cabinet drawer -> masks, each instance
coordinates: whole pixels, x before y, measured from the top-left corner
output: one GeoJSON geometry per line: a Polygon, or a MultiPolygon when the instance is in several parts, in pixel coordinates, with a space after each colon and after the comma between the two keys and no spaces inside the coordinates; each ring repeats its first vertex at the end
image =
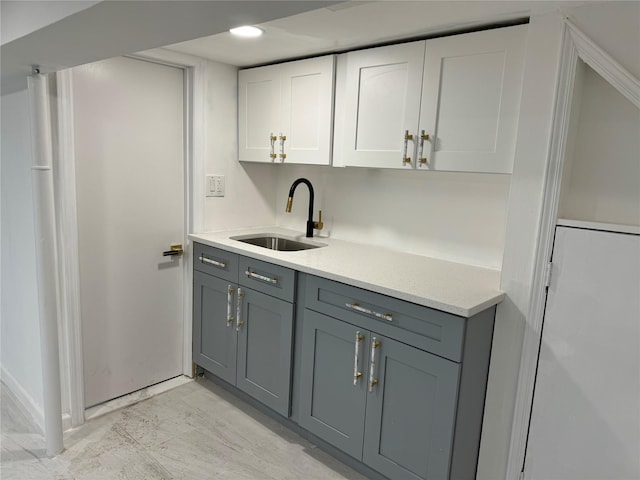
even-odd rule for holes
{"type": "Polygon", "coordinates": [[[360,326],[457,362],[461,362],[462,356],[465,322],[464,318],[341,283],[309,275],[307,278],[305,298],[305,308],[329,315],[340,320],[360,326]]]}
{"type": "Polygon", "coordinates": [[[238,282],[238,255],[219,249],[198,243],[194,243],[193,269],[195,270],[210,274],[234,283],[238,282]]]}
{"type": "Polygon", "coordinates": [[[295,271],[290,269],[247,257],[241,256],[239,259],[239,284],[253,289],[258,291],[284,300],[290,302],[294,302],[295,278],[295,271]]]}

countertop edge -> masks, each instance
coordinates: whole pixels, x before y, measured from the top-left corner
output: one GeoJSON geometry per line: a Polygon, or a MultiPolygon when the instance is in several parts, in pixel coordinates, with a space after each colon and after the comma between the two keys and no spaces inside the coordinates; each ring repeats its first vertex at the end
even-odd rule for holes
{"type": "MultiPolygon", "coordinates": [[[[347,284],[452,314],[462,317],[469,318],[503,301],[506,295],[503,291],[497,289],[488,289],[487,293],[477,294],[482,298],[465,305],[446,303],[433,298],[426,297],[354,277],[314,267],[306,264],[298,259],[285,259],[277,256],[275,252],[251,245],[238,242],[228,237],[254,233],[258,230],[253,228],[235,230],[187,234],[189,240],[234,253],[313,275],[347,284]]],[[[415,255],[416,258],[421,258],[425,261],[430,260],[458,265],[464,268],[483,270],[499,273],[495,270],[436,259],[415,255]]],[[[273,227],[261,227],[260,232],[267,232],[277,234],[300,236],[297,232],[293,232],[287,229],[273,227]]],[[[331,239],[314,237],[311,241],[318,243],[329,241],[336,242],[331,239]]],[[[351,242],[337,241],[344,244],[358,245],[351,242]]],[[[400,255],[408,255],[401,252],[396,252],[400,255]]],[[[377,248],[369,245],[365,246],[371,248],[377,248]]],[[[286,252],[295,254],[299,252],[286,252]]]]}

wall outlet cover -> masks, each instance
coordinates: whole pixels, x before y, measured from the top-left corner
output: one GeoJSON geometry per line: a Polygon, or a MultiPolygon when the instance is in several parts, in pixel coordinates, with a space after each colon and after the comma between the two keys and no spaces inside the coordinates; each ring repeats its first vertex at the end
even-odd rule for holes
{"type": "Polygon", "coordinates": [[[205,191],[207,197],[223,197],[225,194],[225,179],[224,175],[206,175],[205,191]]]}

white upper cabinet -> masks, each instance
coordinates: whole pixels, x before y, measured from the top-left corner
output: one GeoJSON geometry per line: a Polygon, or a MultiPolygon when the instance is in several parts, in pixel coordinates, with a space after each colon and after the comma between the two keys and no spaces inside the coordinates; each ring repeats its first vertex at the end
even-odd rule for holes
{"type": "Polygon", "coordinates": [[[368,167],[502,173],[512,173],[523,71],[526,25],[510,27],[347,53],[339,64],[345,65],[346,73],[342,75],[336,113],[342,115],[343,129],[334,147],[334,164],[368,167]]]}
{"type": "Polygon", "coordinates": [[[386,168],[396,166],[401,167],[405,144],[412,146],[413,142],[404,142],[405,132],[415,132],[419,117],[422,76],[425,41],[415,42],[347,53],[343,109],[344,121],[342,135],[344,157],[343,161],[344,165],[386,168]]]}
{"type": "Polygon", "coordinates": [[[524,53],[526,25],[491,30],[431,40],[427,42],[425,58],[419,132],[429,134],[430,141],[424,142],[423,155],[418,158],[417,167],[436,170],[502,173],[512,173],[524,63],[524,53]],[[421,163],[420,158],[427,158],[426,163],[421,163]]]}
{"type": "Polygon", "coordinates": [[[331,55],[322,57],[244,70],[239,70],[239,161],[330,165],[331,153],[335,57],[331,55]]]}
{"type": "Polygon", "coordinates": [[[275,147],[276,142],[271,140],[271,135],[278,136],[280,128],[280,65],[262,67],[239,71],[239,160],[270,162],[273,160],[270,155],[275,147]]]}

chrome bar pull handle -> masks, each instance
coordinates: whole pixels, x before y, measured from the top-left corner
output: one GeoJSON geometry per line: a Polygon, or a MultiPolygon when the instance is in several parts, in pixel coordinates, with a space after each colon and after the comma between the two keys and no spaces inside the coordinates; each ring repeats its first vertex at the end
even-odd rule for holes
{"type": "Polygon", "coordinates": [[[346,305],[349,309],[375,317],[381,319],[389,321],[393,321],[393,317],[392,313],[382,313],[372,310],[365,308],[354,302],[355,303],[347,303],[346,305]]]}
{"type": "Polygon", "coordinates": [[[429,141],[430,143],[430,138],[429,134],[426,134],[425,130],[421,130],[418,158],[417,166],[420,168],[428,166],[428,162],[427,157],[424,156],[424,142],[429,141]]]}
{"type": "Polygon", "coordinates": [[[227,265],[225,262],[221,262],[213,259],[208,258],[202,255],[198,258],[202,263],[206,263],[223,269],[227,267],[227,265]]]}
{"type": "Polygon", "coordinates": [[[354,361],[353,384],[355,386],[357,386],[358,380],[363,375],[359,367],[359,360],[360,354],[359,350],[360,342],[364,341],[365,336],[361,335],[360,331],[356,331],[355,344],[354,361]]]}
{"type": "Polygon", "coordinates": [[[233,315],[233,304],[232,299],[233,295],[236,291],[234,287],[232,285],[228,285],[227,298],[227,327],[231,326],[234,323],[235,319],[233,315]]]}
{"type": "Polygon", "coordinates": [[[373,387],[378,384],[378,380],[375,376],[376,372],[376,350],[381,346],[381,342],[376,339],[377,338],[373,336],[371,345],[370,364],[369,378],[368,389],[369,393],[373,392],[373,387]]]}
{"type": "Polygon", "coordinates": [[[239,286],[237,290],[236,307],[236,331],[239,332],[242,326],[245,322],[241,320],[242,316],[242,306],[243,298],[245,295],[245,293],[239,286]]]}
{"type": "Polygon", "coordinates": [[[256,279],[275,285],[277,285],[278,281],[278,279],[262,275],[255,272],[251,271],[248,269],[245,273],[248,277],[256,279]]]}
{"type": "Polygon", "coordinates": [[[412,134],[409,134],[409,130],[405,130],[404,138],[403,155],[402,159],[403,165],[407,164],[411,165],[412,161],[411,157],[408,156],[408,141],[411,140],[413,141],[414,138],[412,134]]]}
{"type": "Polygon", "coordinates": [[[270,158],[273,162],[277,157],[277,156],[275,152],[275,143],[277,139],[277,135],[276,137],[272,132],[270,135],[270,158]]]}

